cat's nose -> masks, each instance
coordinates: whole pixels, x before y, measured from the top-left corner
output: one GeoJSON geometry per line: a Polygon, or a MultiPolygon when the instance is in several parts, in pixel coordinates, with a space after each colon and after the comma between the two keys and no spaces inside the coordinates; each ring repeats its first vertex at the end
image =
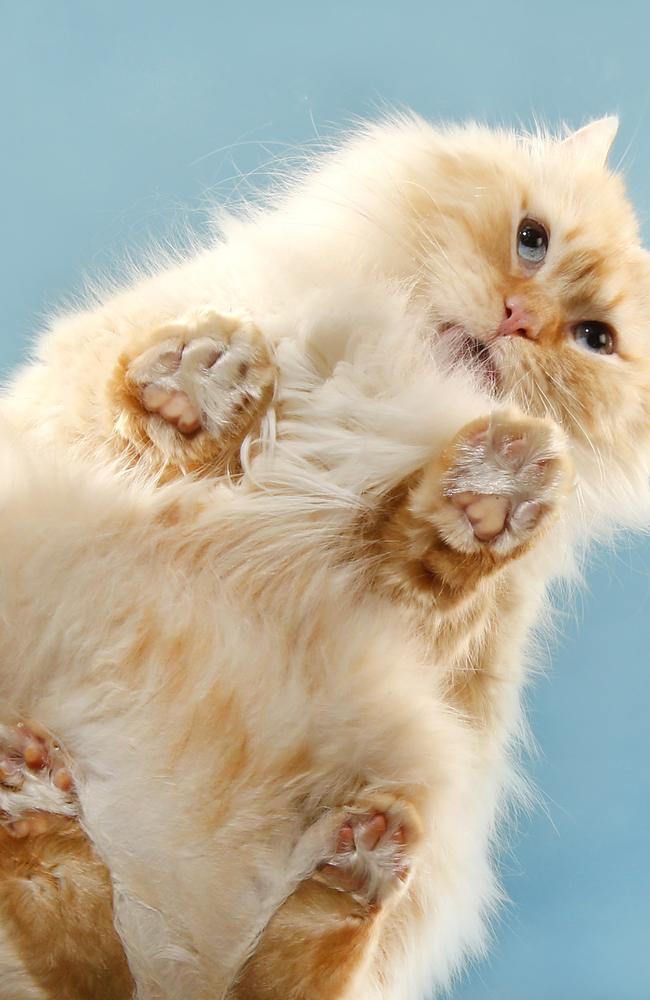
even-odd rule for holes
{"type": "Polygon", "coordinates": [[[539,324],[534,314],[524,306],[521,301],[513,297],[509,297],[504,301],[505,310],[504,317],[497,328],[495,336],[520,336],[535,340],[539,334],[539,324]]]}

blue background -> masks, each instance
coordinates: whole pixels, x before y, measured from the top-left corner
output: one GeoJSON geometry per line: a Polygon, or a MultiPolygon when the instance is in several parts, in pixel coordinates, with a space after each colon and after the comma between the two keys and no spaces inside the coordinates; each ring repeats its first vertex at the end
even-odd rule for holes
{"type": "MultiPolygon", "coordinates": [[[[0,362],[8,370],[20,357],[43,314],[81,284],[82,274],[104,271],[129,248],[135,254],[155,236],[172,236],[188,223],[203,228],[207,203],[251,193],[270,161],[358,116],[376,115],[384,107],[408,105],[433,118],[475,117],[494,123],[530,125],[534,118],[577,125],[604,112],[619,111],[623,121],[614,159],[622,158],[644,224],[650,205],[650,74],[647,44],[650,16],[645,3],[566,2],[538,4],[495,0],[491,3],[330,0],[327,6],[288,2],[124,2],[0,0],[0,192],[2,196],[0,256],[0,362]]],[[[586,589],[566,612],[548,676],[538,679],[530,696],[532,721],[542,751],[531,767],[546,806],[522,821],[504,865],[511,902],[499,925],[492,958],[460,983],[453,996],[463,1000],[647,1000],[650,996],[649,736],[646,721],[650,707],[648,543],[636,540],[594,560],[586,589]]]]}

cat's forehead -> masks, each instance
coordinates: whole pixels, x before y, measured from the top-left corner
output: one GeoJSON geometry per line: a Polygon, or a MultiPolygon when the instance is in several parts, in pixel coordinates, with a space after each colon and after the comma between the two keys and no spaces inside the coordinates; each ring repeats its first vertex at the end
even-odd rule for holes
{"type": "Polygon", "coordinates": [[[603,163],[592,162],[558,139],[524,138],[513,133],[470,130],[459,134],[439,149],[434,172],[428,179],[427,191],[413,199],[422,215],[441,211],[456,220],[464,219],[468,228],[481,230],[482,239],[506,236],[523,216],[529,215],[544,223],[550,231],[553,240],[569,240],[574,246],[604,255],[619,254],[627,248],[639,246],[638,224],[622,180],[603,163]]]}
{"type": "Polygon", "coordinates": [[[591,168],[581,162],[575,163],[561,151],[554,150],[533,166],[526,184],[522,212],[542,219],[549,229],[549,248],[547,260],[537,279],[547,295],[555,299],[567,319],[595,318],[607,321],[621,332],[625,347],[635,354],[647,354],[649,343],[647,325],[650,314],[650,259],[640,244],[637,220],[620,178],[598,165],[591,168]]]}
{"type": "Polygon", "coordinates": [[[588,243],[603,249],[638,245],[639,239],[636,215],[627,195],[621,178],[609,171],[606,166],[598,164],[590,165],[564,152],[560,145],[533,155],[523,156],[518,164],[518,176],[522,199],[522,207],[544,214],[562,237],[577,242],[588,243]]]}
{"type": "Polygon", "coordinates": [[[640,244],[638,223],[622,179],[603,163],[590,162],[558,139],[523,139],[513,134],[491,134],[489,143],[472,142],[465,150],[464,170],[458,172],[451,161],[446,164],[449,183],[473,191],[469,212],[479,226],[499,226],[503,231],[498,235],[503,239],[512,238],[520,219],[529,216],[543,223],[549,231],[551,250],[549,263],[563,264],[569,272],[578,263],[582,272],[588,267],[613,277],[624,277],[622,265],[632,261],[637,272],[646,270],[645,265],[640,265],[640,244]]]}
{"type": "Polygon", "coordinates": [[[591,164],[569,154],[562,145],[556,143],[528,155],[529,173],[522,181],[524,192],[523,211],[540,218],[548,226],[550,238],[548,262],[540,277],[559,282],[579,311],[581,302],[585,307],[595,303],[605,312],[646,305],[646,290],[650,283],[649,255],[641,249],[637,219],[621,178],[609,171],[604,164],[591,164]]]}

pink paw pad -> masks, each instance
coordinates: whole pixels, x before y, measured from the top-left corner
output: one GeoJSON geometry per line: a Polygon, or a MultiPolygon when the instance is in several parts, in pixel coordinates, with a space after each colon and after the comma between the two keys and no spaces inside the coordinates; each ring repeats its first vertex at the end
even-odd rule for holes
{"type": "Polygon", "coordinates": [[[470,492],[464,492],[453,495],[453,502],[464,511],[472,527],[475,537],[480,541],[491,541],[502,533],[506,525],[510,508],[510,503],[506,497],[495,495],[483,495],[470,492]]]}
{"type": "Polygon", "coordinates": [[[561,432],[549,421],[496,413],[482,426],[473,426],[459,436],[454,463],[446,475],[445,492],[449,501],[465,518],[475,540],[484,544],[495,543],[502,552],[521,543],[536,529],[541,519],[555,508],[566,489],[568,469],[561,432]]]}
{"type": "Polygon", "coordinates": [[[332,888],[360,897],[368,904],[378,904],[407,881],[412,865],[412,851],[419,834],[419,826],[410,814],[410,807],[396,801],[385,811],[374,810],[370,805],[366,811],[351,812],[339,830],[334,855],[319,868],[318,878],[332,888]]]}
{"type": "Polygon", "coordinates": [[[157,385],[151,384],[144,387],[142,394],[142,401],[145,408],[148,412],[157,414],[168,423],[172,424],[182,433],[186,435],[193,434],[201,428],[201,416],[187,394],[181,390],[168,390],[157,385]]]}
{"type": "Polygon", "coordinates": [[[4,790],[3,800],[5,808],[0,810],[0,822],[7,832],[18,838],[45,833],[50,828],[51,817],[45,810],[22,810],[15,816],[6,806],[11,804],[11,793],[17,796],[23,791],[30,778],[36,778],[66,797],[73,791],[74,781],[60,746],[37,722],[21,722],[16,724],[0,726],[0,791],[4,790]]]}

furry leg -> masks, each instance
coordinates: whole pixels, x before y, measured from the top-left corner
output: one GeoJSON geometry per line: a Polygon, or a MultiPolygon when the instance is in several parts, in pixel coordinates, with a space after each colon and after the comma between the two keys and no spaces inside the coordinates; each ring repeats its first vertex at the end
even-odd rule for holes
{"type": "Polygon", "coordinates": [[[553,521],[570,486],[570,466],[561,432],[551,421],[498,413],[484,420],[474,422],[463,428],[448,446],[395,494],[378,514],[373,542],[381,554],[378,578],[393,591],[409,600],[415,595],[433,600],[440,610],[465,600],[483,580],[529,550],[553,521]]]}
{"type": "Polygon", "coordinates": [[[334,854],[309,878],[302,882],[269,922],[253,955],[247,963],[229,997],[233,1000],[331,1000],[345,996],[371,960],[380,925],[393,902],[404,889],[422,832],[418,813],[411,804],[391,794],[376,792],[357,800],[344,811],[344,820],[339,830],[334,854]]]}
{"type": "Polygon", "coordinates": [[[77,808],[69,762],[57,742],[36,722],[0,726],[0,938],[6,946],[0,948],[0,983],[11,976],[13,982],[29,983],[30,992],[12,994],[12,998],[36,996],[51,1000],[65,996],[67,1000],[128,1000],[133,994],[133,984],[122,946],[113,924],[112,889],[109,874],[76,820],[77,808]]]}

